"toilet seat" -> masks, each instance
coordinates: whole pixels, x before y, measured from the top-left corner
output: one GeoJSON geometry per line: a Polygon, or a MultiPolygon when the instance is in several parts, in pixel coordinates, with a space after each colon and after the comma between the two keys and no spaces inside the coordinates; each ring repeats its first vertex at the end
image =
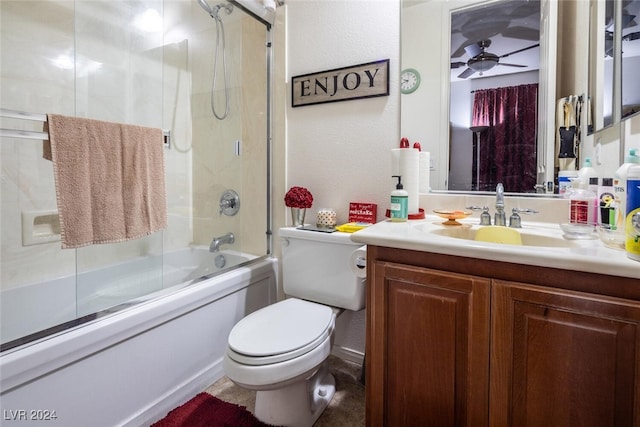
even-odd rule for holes
{"type": "Polygon", "coordinates": [[[312,350],[327,340],[332,334],[335,322],[335,315],[331,307],[294,298],[290,298],[259,310],[242,319],[232,330],[229,336],[227,354],[232,359],[239,363],[247,365],[265,365],[282,362],[295,358],[312,350]]]}

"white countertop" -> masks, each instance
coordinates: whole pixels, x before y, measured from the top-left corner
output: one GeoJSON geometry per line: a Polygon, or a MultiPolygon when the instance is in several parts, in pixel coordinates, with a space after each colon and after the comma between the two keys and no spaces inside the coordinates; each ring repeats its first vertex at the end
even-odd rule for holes
{"type": "MultiPolygon", "coordinates": [[[[590,240],[571,240],[566,242],[570,247],[523,246],[475,241],[438,235],[431,232],[448,226],[442,226],[442,218],[427,216],[426,220],[399,222],[383,221],[351,234],[351,240],[357,243],[467,257],[522,264],[620,276],[640,279],[640,262],[627,257],[625,251],[607,247],[597,238],[590,240]]],[[[523,220],[522,232],[542,235],[562,239],[563,232],[558,225],[546,223],[528,223],[523,220]]],[[[478,227],[478,218],[470,218],[459,221],[467,227],[478,227]]]]}

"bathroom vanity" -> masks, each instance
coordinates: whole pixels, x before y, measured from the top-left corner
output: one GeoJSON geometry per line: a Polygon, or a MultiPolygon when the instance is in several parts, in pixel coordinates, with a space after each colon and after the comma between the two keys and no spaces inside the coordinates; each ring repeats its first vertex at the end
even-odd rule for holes
{"type": "MultiPolygon", "coordinates": [[[[367,245],[367,272],[366,417],[368,426],[436,425],[441,426],[514,426],[529,425],[634,426],[640,424],[640,263],[627,259],[623,252],[604,247],[598,240],[563,243],[561,237],[556,246],[516,246],[471,241],[437,234],[444,227],[432,219],[416,223],[379,223],[353,235],[352,240],[367,245]]],[[[551,238],[562,235],[557,227],[539,232],[551,238]]],[[[554,245],[553,239],[542,244],[554,245]]]]}

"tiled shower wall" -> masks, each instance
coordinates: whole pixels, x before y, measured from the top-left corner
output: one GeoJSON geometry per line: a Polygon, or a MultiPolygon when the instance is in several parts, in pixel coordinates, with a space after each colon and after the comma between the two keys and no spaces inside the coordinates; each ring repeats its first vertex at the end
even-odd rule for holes
{"type": "MultiPolygon", "coordinates": [[[[42,158],[42,141],[2,137],[0,144],[2,168],[1,209],[2,264],[0,285],[3,290],[51,278],[59,277],[141,255],[161,253],[192,244],[208,244],[213,236],[232,231],[238,236],[234,249],[261,255],[265,253],[266,173],[266,115],[265,28],[237,10],[224,17],[231,109],[228,120],[221,122],[213,118],[209,105],[216,34],[214,22],[193,0],[145,0],[124,2],[86,0],[28,1],[0,1],[1,80],[0,107],[30,112],[62,114],[169,129],[172,133],[172,148],[165,151],[165,158],[169,219],[169,229],[143,239],[118,244],[96,245],[74,250],[60,250],[60,241],[27,246],[22,245],[22,213],[56,211],[55,191],[51,163],[42,158]],[[235,189],[243,198],[240,213],[234,217],[219,216],[218,201],[223,190],[235,189]],[[234,140],[241,140],[241,155],[236,155],[234,140]],[[147,22],[138,21],[146,12],[147,22]]],[[[2,128],[41,130],[42,123],[19,120],[2,119],[2,128]]],[[[217,89],[223,91],[222,75],[219,70],[217,89]]]]}

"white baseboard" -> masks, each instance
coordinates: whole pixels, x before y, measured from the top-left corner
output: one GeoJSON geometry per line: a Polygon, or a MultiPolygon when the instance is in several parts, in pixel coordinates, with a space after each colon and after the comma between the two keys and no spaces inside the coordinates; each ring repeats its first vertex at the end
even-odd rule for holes
{"type": "Polygon", "coordinates": [[[332,349],[332,354],[335,356],[347,361],[362,365],[364,361],[364,353],[349,348],[337,346],[334,345],[332,349]]]}
{"type": "Polygon", "coordinates": [[[166,416],[169,411],[185,403],[194,396],[203,391],[212,384],[224,376],[223,364],[221,358],[195,374],[177,386],[154,401],[148,404],[121,425],[134,427],[153,424],[166,416]]]}

